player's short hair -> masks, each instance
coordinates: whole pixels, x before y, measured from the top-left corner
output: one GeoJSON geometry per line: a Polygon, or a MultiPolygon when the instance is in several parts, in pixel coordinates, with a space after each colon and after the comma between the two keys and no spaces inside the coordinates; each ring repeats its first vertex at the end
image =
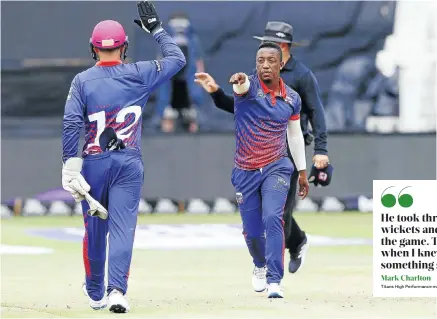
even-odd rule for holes
{"type": "Polygon", "coordinates": [[[258,52],[260,49],[267,48],[272,48],[277,50],[279,54],[281,63],[282,61],[282,52],[281,47],[277,44],[273,42],[267,41],[265,41],[261,43],[258,48],[258,52]]]}
{"type": "Polygon", "coordinates": [[[118,50],[124,46],[121,46],[116,48],[106,49],[99,48],[97,49],[101,52],[105,52],[107,53],[116,52],[114,51],[118,50]]]}

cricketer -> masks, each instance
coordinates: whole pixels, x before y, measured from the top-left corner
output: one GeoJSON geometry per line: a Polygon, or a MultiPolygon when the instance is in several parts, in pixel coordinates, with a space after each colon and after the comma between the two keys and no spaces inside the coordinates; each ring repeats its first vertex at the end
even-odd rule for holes
{"type": "Polygon", "coordinates": [[[284,274],[284,258],[285,240],[283,222],[284,208],[290,186],[289,180],[295,169],[299,172],[299,194],[303,199],[308,195],[309,185],[306,174],[305,144],[300,125],[301,97],[284,83],[280,76],[280,71],[284,64],[280,46],[271,42],[264,42],[259,46],[256,57],[256,74],[249,76],[243,73],[235,73],[230,80],[233,85],[236,141],[235,166],[232,171],[231,181],[235,189],[243,225],[243,231],[248,248],[255,264],[254,273],[261,273],[266,275],[255,277],[252,281],[255,291],[263,291],[267,288],[268,298],[283,298],[283,292],[280,285],[284,274]],[[287,142],[296,167],[287,155],[287,142]]]}
{"type": "MultiPolygon", "coordinates": [[[[332,178],[333,168],[329,162],[327,146],[327,135],[324,111],[316,78],[309,68],[299,61],[291,51],[292,47],[302,45],[293,41],[294,35],[292,26],[288,23],[276,21],[269,21],[266,25],[263,37],[253,36],[257,40],[274,42],[281,47],[284,64],[280,72],[281,76],[285,83],[298,93],[302,100],[301,119],[302,132],[306,145],[310,145],[314,139],[314,149],[313,164],[309,180],[316,186],[328,186],[332,178]],[[308,129],[309,121],[313,130],[314,138],[308,129]]],[[[290,180],[290,187],[286,202],[284,216],[285,246],[289,250],[290,258],[288,269],[290,273],[296,273],[303,265],[309,244],[306,234],[299,226],[293,215],[293,211],[296,204],[297,187],[299,174],[295,169],[290,180]]],[[[211,96],[216,106],[229,113],[234,113],[234,100],[233,96],[225,93],[209,73],[197,73],[195,82],[201,85],[211,96]]],[[[254,289],[257,282],[265,281],[265,273],[255,268],[253,274],[254,289]]],[[[292,154],[288,152],[289,158],[294,162],[292,154]]],[[[256,70],[251,72],[256,73],[256,70]]]]}
{"type": "Polygon", "coordinates": [[[128,38],[121,23],[110,20],[102,21],[95,26],[90,40],[91,54],[97,62],[94,66],[76,75],[73,80],[66,102],[63,123],[63,158],[62,181],[63,188],[71,194],[76,202],[82,202],[85,230],[83,241],[83,256],[85,271],[84,293],[88,296],[90,307],[97,310],[108,307],[111,312],[125,313],[131,310],[125,296],[127,289],[140,196],[144,175],[144,167],[140,151],[142,112],[152,91],[181,70],[186,64],[185,57],[174,41],[164,29],[153,4],[148,1],[140,1],[137,6],[140,19],[133,21],[153,37],[160,46],[163,58],[158,60],[124,64],[128,47],[128,38]],[[81,156],[78,156],[79,133],[85,125],[85,142],[81,156]],[[105,290],[105,267],[107,238],[108,232],[108,285],[105,290]]]}

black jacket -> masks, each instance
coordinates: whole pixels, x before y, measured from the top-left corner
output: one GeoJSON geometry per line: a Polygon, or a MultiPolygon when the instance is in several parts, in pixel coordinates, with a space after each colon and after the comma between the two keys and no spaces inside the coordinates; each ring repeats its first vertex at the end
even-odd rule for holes
{"type": "MultiPolygon", "coordinates": [[[[327,154],[327,133],[324,110],[321,99],[318,83],[313,73],[304,64],[292,57],[287,62],[281,71],[281,77],[287,85],[297,92],[300,96],[302,101],[301,118],[301,124],[304,135],[308,130],[308,119],[311,124],[314,136],[314,154],[327,154]]],[[[221,88],[218,91],[211,94],[215,104],[219,108],[230,113],[234,113],[234,99],[232,95],[228,95],[221,88]]]]}

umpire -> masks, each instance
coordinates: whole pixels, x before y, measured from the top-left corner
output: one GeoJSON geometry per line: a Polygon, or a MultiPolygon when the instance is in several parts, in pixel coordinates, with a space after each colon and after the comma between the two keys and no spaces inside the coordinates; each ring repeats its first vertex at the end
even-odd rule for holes
{"type": "MultiPolygon", "coordinates": [[[[267,22],[263,37],[253,36],[256,40],[276,42],[281,48],[285,65],[281,70],[281,77],[285,83],[297,92],[300,96],[302,101],[301,124],[306,145],[310,145],[314,141],[314,148],[313,165],[310,176],[310,182],[324,186],[328,185],[331,178],[332,168],[329,162],[327,147],[327,134],[324,111],[317,81],[312,71],[294,57],[291,53],[291,47],[301,45],[293,41],[293,27],[285,22],[267,22]],[[313,134],[308,131],[308,121],[311,125],[313,134]],[[319,176],[323,176],[323,180],[319,180],[319,176]]],[[[290,255],[289,272],[294,273],[301,267],[308,247],[306,234],[301,229],[292,215],[293,210],[296,204],[297,189],[299,173],[295,170],[291,178],[289,192],[286,204],[284,217],[285,243],[290,255]]],[[[197,73],[195,82],[201,85],[212,97],[216,106],[227,112],[234,113],[234,100],[232,95],[228,95],[218,86],[213,78],[208,73],[197,73]]],[[[294,162],[287,146],[289,158],[294,162]]]]}

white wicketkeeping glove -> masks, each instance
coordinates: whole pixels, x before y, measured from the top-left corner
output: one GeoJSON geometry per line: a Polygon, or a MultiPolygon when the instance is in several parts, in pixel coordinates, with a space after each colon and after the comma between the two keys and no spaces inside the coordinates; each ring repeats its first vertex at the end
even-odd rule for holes
{"type": "Polygon", "coordinates": [[[62,182],[63,188],[67,191],[72,195],[76,202],[80,202],[86,198],[90,208],[87,212],[89,216],[97,216],[102,219],[107,219],[108,213],[106,209],[88,193],[91,187],[80,173],[82,169],[83,161],[81,158],[75,157],[67,160],[63,166],[62,175],[62,182]]]}
{"type": "Polygon", "coordinates": [[[108,213],[106,209],[96,200],[90,195],[91,194],[86,193],[85,198],[86,199],[88,203],[90,208],[87,212],[88,215],[92,216],[96,216],[102,219],[107,219],[108,215],[108,213]]]}
{"type": "Polygon", "coordinates": [[[62,173],[62,184],[63,188],[71,194],[76,201],[76,202],[80,202],[81,196],[83,196],[90,191],[90,186],[81,174],[83,160],[77,157],[73,157],[68,159],[63,166],[62,173]]]}
{"type": "Polygon", "coordinates": [[[74,199],[76,203],[79,203],[85,199],[85,197],[78,192],[75,192],[71,193],[71,194],[74,199]]]}

